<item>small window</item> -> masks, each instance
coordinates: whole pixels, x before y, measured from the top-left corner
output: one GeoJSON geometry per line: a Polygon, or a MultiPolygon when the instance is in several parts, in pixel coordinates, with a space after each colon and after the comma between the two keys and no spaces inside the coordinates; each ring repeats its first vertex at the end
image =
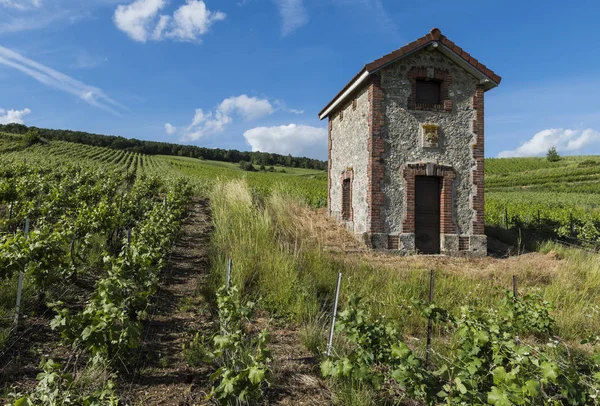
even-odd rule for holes
{"type": "Polygon", "coordinates": [[[429,80],[416,80],[416,103],[420,105],[437,105],[441,104],[440,91],[440,86],[441,82],[437,81],[429,80]]]}
{"type": "Polygon", "coordinates": [[[348,178],[343,180],[342,189],[342,220],[346,221],[351,219],[351,180],[352,179],[348,178]]]}

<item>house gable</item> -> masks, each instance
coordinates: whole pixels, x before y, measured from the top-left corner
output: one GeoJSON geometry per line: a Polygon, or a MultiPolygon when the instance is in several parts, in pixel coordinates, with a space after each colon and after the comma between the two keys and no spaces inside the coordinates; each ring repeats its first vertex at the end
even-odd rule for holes
{"type": "Polygon", "coordinates": [[[460,66],[469,71],[479,79],[484,91],[488,90],[499,85],[501,78],[490,69],[453,42],[443,35],[439,29],[433,28],[431,32],[420,38],[364,66],[320,112],[319,117],[321,120],[334,113],[339,106],[341,104],[355,92],[368,85],[368,78],[383,68],[425,48],[436,48],[460,66]]]}

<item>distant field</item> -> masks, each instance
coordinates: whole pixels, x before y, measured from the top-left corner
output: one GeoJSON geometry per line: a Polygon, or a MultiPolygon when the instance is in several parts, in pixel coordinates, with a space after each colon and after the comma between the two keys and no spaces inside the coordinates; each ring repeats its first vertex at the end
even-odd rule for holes
{"type": "MultiPolygon", "coordinates": [[[[544,158],[530,158],[486,159],[486,224],[522,228],[537,229],[556,236],[573,237],[589,240],[600,240],[600,156],[576,156],[565,157],[558,162],[549,162],[544,158]]],[[[237,164],[184,157],[156,155],[152,156],[118,150],[60,141],[28,146],[20,135],[0,134],[0,153],[4,158],[18,160],[26,159],[32,162],[70,162],[74,159],[82,165],[119,169],[129,174],[159,175],[167,178],[188,177],[199,191],[206,192],[218,181],[246,178],[251,189],[264,195],[276,188],[299,198],[314,207],[326,206],[327,175],[325,171],[274,166],[273,172],[267,171],[250,172],[241,170],[237,164]]]]}
{"type": "Polygon", "coordinates": [[[240,169],[237,164],[215,161],[209,161],[186,157],[147,155],[119,150],[61,141],[54,141],[38,144],[28,147],[21,136],[0,133],[0,153],[3,158],[10,160],[27,160],[33,163],[52,162],[58,165],[62,163],[76,162],[85,166],[119,169],[132,175],[136,174],[157,175],[167,178],[188,177],[199,191],[207,191],[218,180],[222,181],[245,177],[252,188],[261,193],[268,193],[275,187],[305,201],[312,206],[319,207],[326,205],[327,172],[318,170],[275,166],[273,172],[267,171],[248,172],[240,169]]]}

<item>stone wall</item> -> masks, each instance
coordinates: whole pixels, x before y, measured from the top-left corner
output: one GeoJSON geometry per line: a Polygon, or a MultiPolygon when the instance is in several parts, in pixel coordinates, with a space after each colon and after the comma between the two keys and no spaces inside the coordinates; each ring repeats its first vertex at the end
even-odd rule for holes
{"type": "Polygon", "coordinates": [[[368,177],[367,173],[368,163],[368,155],[367,151],[368,145],[370,104],[368,98],[368,89],[365,88],[348,101],[343,107],[330,117],[329,144],[330,148],[328,206],[330,215],[341,221],[342,193],[342,178],[349,177],[348,170],[352,169],[352,220],[345,222],[350,231],[361,234],[367,231],[367,222],[368,212],[367,197],[368,177]]]}
{"type": "MultiPolygon", "coordinates": [[[[472,235],[476,213],[473,207],[473,197],[476,191],[473,181],[473,172],[476,168],[476,163],[473,153],[473,147],[477,141],[473,126],[477,115],[472,102],[477,86],[477,79],[436,50],[424,51],[409,56],[381,70],[381,83],[385,96],[384,107],[386,119],[383,134],[385,141],[385,149],[382,157],[385,163],[385,174],[384,189],[385,199],[382,217],[384,224],[384,233],[391,235],[400,235],[411,231],[403,230],[403,222],[407,215],[406,194],[406,184],[402,171],[408,164],[423,163],[432,163],[453,168],[456,175],[452,185],[453,208],[452,217],[458,235],[472,235]],[[437,111],[417,110],[408,104],[412,93],[412,88],[408,73],[416,68],[428,71],[433,75],[442,71],[448,73],[447,91],[450,102],[446,102],[437,111]],[[421,125],[427,123],[437,124],[439,137],[437,147],[424,148],[421,125]]],[[[455,245],[453,240],[452,246],[458,245],[458,236],[455,245]]]]}

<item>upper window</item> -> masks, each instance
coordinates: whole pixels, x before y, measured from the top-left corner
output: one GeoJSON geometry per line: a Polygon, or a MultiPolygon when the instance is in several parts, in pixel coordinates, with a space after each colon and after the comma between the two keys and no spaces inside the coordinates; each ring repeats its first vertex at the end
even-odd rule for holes
{"type": "Polygon", "coordinates": [[[416,79],[416,103],[420,105],[432,106],[441,104],[441,81],[430,80],[416,79]]]}

